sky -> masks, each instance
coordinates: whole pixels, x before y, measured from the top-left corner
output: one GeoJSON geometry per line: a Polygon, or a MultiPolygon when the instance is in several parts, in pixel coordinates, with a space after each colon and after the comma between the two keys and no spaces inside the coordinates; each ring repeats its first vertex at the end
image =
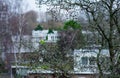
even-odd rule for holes
{"type": "Polygon", "coordinates": [[[45,12],[46,10],[46,6],[43,5],[41,9],[38,8],[38,5],[35,4],[35,0],[24,0],[25,2],[26,7],[27,5],[27,10],[26,11],[34,10],[38,12],[40,11],[45,12]]]}
{"type": "Polygon", "coordinates": [[[38,5],[35,4],[35,0],[23,0],[24,2],[25,8],[24,6],[24,11],[27,12],[31,10],[32,10],[36,11],[38,15],[38,19],[36,20],[41,21],[45,21],[46,20],[45,15],[46,17],[45,13],[47,9],[47,6],[43,5],[42,4],[41,8],[38,8],[38,5]]]}
{"type": "Polygon", "coordinates": [[[35,3],[35,0],[25,0],[26,5],[25,3],[26,6],[27,4],[27,9],[30,10],[40,11],[39,10],[39,9],[35,3]]]}
{"type": "MultiPolygon", "coordinates": [[[[44,17],[46,16],[45,13],[47,9],[47,6],[43,5],[43,6],[41,6],[41,8],[38,8],[38,5],[35,4],[35,0],[23,0],[25,2],[24,5],[25,5],[25,9],[24,10],[26,13],[27,11],[34,10],[34,11],[37,11],[38,15],[39,18],[38,18],[39,20],[45,20],[45,18],[44,17]],[[27,9],[26,9],[27,6],[27,9]]],[[[83,15],[83,14],[82,14],[83,15]]],[[[84,16],[83,16],[84,17],[84,16]]]]}

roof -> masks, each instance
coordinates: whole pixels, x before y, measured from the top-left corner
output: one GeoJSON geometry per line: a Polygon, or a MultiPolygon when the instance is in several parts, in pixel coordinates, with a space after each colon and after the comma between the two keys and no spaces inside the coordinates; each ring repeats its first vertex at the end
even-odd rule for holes
{"type": "MultiPolygon", "coordinates": [[[[33,30],[32,32],[32,36],[35,37],[40,37],[42,34],[44,36],[48,34],[49,31],[50,30],[36,30],[38,31],[33,30]]],[[[53,33],[49,33],[50,34],[58,35],[58,31],[53,30],[53,33]]]]}
{"type": "Polygon", "coordinates": [[[107,49],[100,49],[102,50],[98,49],[75,49],[74,51],[74,55],[82,54],[85,53],[94,54],[98,54],[100,52],[101,55],[104,55],[109,56],[109,50],[107,49]]]}

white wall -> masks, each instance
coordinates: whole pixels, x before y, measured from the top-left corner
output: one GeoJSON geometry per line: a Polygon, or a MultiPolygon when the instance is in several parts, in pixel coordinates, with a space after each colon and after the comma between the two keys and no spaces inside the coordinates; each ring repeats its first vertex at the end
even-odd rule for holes
{"type": "Polygon", "coordinates": [[[78,50],[74,50],[74,70],[76,73],[80,73],[89,74],[98,72],[97,69],[97,64],[96,63],[92,64],[91,65],[91,61],[92,63],[94,62],[89,60],[94,57],[96,60],[97,55],[99,52],[99,50],[102,56],[106,56],[109,57],[109,50],[107,49],[102,49],[101,51],[98,49],[80,49],[78,50]],[[85,58],[87,59],[87,64],[84,63],[83,65],[83,61],[82,63],[84,57],[85,58]]]}

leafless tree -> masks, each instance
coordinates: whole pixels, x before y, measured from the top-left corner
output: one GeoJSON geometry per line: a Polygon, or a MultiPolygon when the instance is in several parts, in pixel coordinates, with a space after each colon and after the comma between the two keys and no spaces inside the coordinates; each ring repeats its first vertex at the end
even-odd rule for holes
{"type": "MultiPolygon", "coordinates": [[[[99,33],[100,37],[99,36],[100,41],[99,44],[103,43],[102,44],[103,48],[108,48],[109,50],[109,54],[110,64],[108,64],[109,71],[111,76],[118,75],[119,75],[119,72],[116,71],[119,69],[119,64],[118,66],[119,60],[118,61],[119,57],[119,53],[120,49],[119,46],[120,48],[119,41],[120,37],[119,30],[120,32],[119,24],[118,19],[119,21],[120,2],[119,0],[98,0],[100,1],[96,0],[73,0],[75,1],[69,0],[60,0],[56,1],[46,0],[47,1],[38,0],[39,2],[39,3],[48,5],[52,6],[56,6],[63,7],[62,9],[67,9],[80,7],[86,14],[89,22],[89,26],[93,31],[93,29],[99,33]]],[[[99,53],[98,56],[99,58],[99,53]]],[[[101,70],[100,71],[101,73],[101,70]]]]}

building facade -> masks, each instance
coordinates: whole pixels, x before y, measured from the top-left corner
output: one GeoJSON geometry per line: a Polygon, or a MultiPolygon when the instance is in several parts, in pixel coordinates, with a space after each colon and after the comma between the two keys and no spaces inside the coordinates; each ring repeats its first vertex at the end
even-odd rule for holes
{"type": "Polygon", "coordinates": [[[54,30],[53,32],[49,33],[49,30],[36,30],[38,31],[33,30],[32,33],[32,41],[35,49],[36,48],[39,46],[41,40],[47,43],[56,43],[57,42],[59,38],[58,31],[56,31],[54,30]]]}
{"type": "MultiPolygon", "coordinates": [[[[74,63],[73,67],[73,71],[70,72],[71,77],[74,78],[97,78],[98,76],[98,68],[96,63],[96,59],[99,52],[101,54],[101,58],[104,57],[109,57],[109,50],[107,49],[99,49],[100,47],[100,45],[91,45],[91,46],[79,49],[74,50],[73,55],[74,63]]],[[[17,57],[19,51],[20,51],[22,55],[28,57],[25,55],[32,53],[30,52],[34,52],[35,49],[39,48],[40,42],[41,40],[45,42],[46,43],[56,43],[59,39],[58,31],[54,31],[51,33],[49,33],[49,30],[36,30],[38,31],[33,30],[32,32],[32,36],[24,36],[22,37],[22,41],[23,42],[19,43],[20,41],[19,42],[19,37],[14,36],[12,39],[15,45],[14,45],[16,49],[15,50],[14,52],[13,50],[14,57],[17,57]],[[20,43],[21,45],[22,43],[21,50],[17,50],[20,48],[16,46],[19,46],[20,43]],[[31,45],[34,48],[28,48],[30,47],[27,47],[31,45]],[[28,43],[28,45],[24,45],[26,44],[28,43]]],[[[54,75],[52,71],[44,70],[43,69],[31,70],[27,67],[22,66],[18,66],[18,70],[16,70],[16,73],[22,75],[24,77],[35,78],[45,76],[48,78],[54,78],[54,75]]],[[[13,69],[17,68],[15,67],[17,66],[12,66],[13,69]]],[[[84,31],[83,33],[85,33],[84,31]]]]}
{"type": "Polygon", "coordinates": [[[100,49],[102,50],[98,49],[80,49],[78,50],[74,50],[74,70],[76,73],[85,74],[98,74],[99,72],[97,66],[97,61],[98,53],[100,53],[100,57],[102,58],[106,57],[104,58],[108,58],[109,56],[109,50],[107,49],[100,49]]]}

